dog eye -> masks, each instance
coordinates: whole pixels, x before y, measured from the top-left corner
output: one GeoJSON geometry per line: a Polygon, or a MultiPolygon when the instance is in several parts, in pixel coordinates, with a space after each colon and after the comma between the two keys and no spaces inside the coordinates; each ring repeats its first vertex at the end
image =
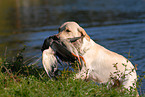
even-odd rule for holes
{"type": "Polygon", "coordinates": [[[66,29],[66,32],[72,32],[68,29],[66,29]]]}

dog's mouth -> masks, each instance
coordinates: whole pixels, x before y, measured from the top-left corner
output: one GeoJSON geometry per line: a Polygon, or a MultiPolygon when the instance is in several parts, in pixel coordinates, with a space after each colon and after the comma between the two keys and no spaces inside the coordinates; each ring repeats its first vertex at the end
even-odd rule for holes
{"type": "Polygon", "coordinates": [[[82,41],[82,38],[86,37],[83,35],[82,36],[73,38],[69,38],[67,39],[71,41],[69,42],[75,42],[81,39],[82,41]]]}
{"type": "MultiPolygon", "coordinates": [[[[60,38],[58,34],[47,38],[46,38],[41,49],[42,53],[45,49],[48,49],[52,42],[55,40],[57,41],[61,39],[62,38],[60,38]]],[[[68,40],[72,43],[74,43],[78,41],[83,40],[81,39],[85,36],[79,36],[81,37],[69,38],[65,38],[68,40]]],[[[62,40],[66,40],[64,39],[62,39],[62,40]]]]}

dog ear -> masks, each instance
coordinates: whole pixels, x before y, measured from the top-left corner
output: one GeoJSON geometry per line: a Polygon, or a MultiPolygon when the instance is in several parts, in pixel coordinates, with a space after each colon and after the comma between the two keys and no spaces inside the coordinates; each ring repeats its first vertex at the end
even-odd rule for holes
{"type": "Polygon", "coordinates": [[[82,35],[84,35],[87,40],[90,41],[90,37],[82,27],[79,27],[78,30],[82,35]]]}

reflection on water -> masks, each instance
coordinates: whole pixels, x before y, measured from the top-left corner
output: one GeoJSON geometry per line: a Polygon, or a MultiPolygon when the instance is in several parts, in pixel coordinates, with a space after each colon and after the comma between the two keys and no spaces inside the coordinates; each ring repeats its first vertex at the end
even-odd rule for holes
{"type": "Polygon", "coordinates": [[[1,12],[0,19],[0,35],[4,35],[21,32],[25,32],[26,30],[25,28],[35,27],[49,25],[59,25],[65,21],[72,20],[74,20],[80,23],[91,23],[98,22],[98,25],[100,25],[104,22],[109,21],[117,21],[129,19],[144,19],[145,15],[145,10],[144,5],[145,7],[145,1],[143,0],[110,0],[110,2],[107,1],[109,0],[82,0],[75,0],[71,1],[65,0],[37,0],[1,0],[0,3],[0,14],[1,12]]]}
{"type": "MultiPolygon", "coordinates": [[[[145,69],[145,50],[144,52],[145,44],[145,37],[144,39],[145,33],[145,0],[87,0],[58,0],[4,0],[0,0],[0,57],[4,56],[3,55],[7,47],[7,56],[12,57],[16,52],[16,51],[22,48],[26,45],[25,58],[31,58],[32,56],[39,55],[38,58],[41,53],[40,49],[44,39],[49,36],[57,33],[58,28],[63,22],[68,21],[75,21],[85,28],[85,29],[92,38],[96,42],[100,44],[109,49],[119,53],[127,57],[126,52],[130,51],[133,58],[130,60],[135,64],[139,64],[137,73],[142,76],[145,69]]],[[[143,83],[145,86],[145,81],[143,83]]],[[[145,87],[142,88],[145,90],[145,87]]]]}

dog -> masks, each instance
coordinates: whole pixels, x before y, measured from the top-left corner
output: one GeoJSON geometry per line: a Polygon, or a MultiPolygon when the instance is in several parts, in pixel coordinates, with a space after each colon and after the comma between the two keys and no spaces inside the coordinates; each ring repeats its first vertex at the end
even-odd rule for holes
{"type": "Polygon", "coordinates": [[[99,83],[106,83],[110,81],[112,84],[112,86],[119,85],[123,85],[125,88],[130,89],[130,87],[136,88],[137,75],[133,65],[130,61],[121,55],[118,54],[109,50],[98,44],[93,41],[83,28],[79,26],[76,22],[66,22],[59,27],[59,31],[57,35],[60,39],[70,39],[72,38],[84,36],[83,38],[76,41],[72,43],[75,46],[79,53],[79,55],[83,57],[86,63],[86,65],[83,65],[81,71],[76,74],[75,78],[78,79],[80,78],[84,80],[92,80],[99,83]]]}

